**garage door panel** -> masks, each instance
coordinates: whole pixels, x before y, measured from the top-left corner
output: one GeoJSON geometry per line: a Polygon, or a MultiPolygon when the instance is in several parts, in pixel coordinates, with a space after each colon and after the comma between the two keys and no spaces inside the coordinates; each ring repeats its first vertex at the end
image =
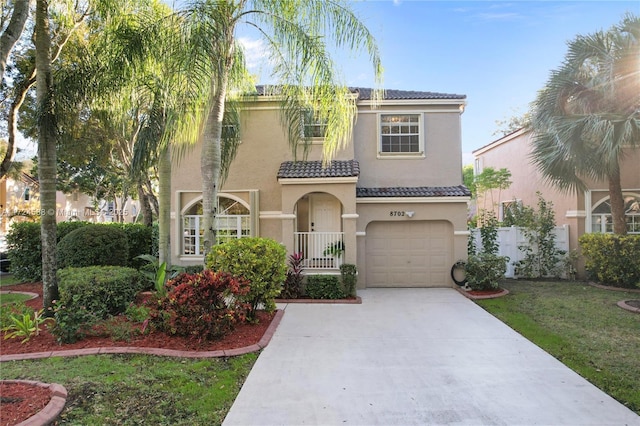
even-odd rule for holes
{"type": "Polygon", "coordinates": [[[435,287],[450,286],[449,268],[451,263],[452,243],[452,233],[451,225],[444,221],[418,221],[414,222],[372,222],[367,228],[366,252],[367,282],[367,287],[435,287]]]}

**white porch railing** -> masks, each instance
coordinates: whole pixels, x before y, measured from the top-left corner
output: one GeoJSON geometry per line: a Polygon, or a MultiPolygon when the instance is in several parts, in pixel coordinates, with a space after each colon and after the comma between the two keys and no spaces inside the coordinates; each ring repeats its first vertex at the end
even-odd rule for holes
{"type": "Polygon", "coordinates": [[[297,232],[293,234],[295,239],[294,248],[294,252],[298,253],[302,251],[304,258],[303,264],[305,269],[338,269],[343,262],[344,252],[343,232],[297,232]]]}

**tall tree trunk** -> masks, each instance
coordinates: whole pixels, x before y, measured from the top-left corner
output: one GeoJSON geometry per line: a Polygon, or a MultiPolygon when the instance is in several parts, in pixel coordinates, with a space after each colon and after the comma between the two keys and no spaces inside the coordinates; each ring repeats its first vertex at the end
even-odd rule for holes
{"type": "Polygon", "coordinates": [[[40,191],[41,217],[42,278],[43,282],[43,306],[45,310],[52,307],[52,302],[59,298],[56,275],[57,265],[56,236],[57,229],[56,224],[56,127],[54,111],[54,92],[51,68],[51,42],[48,17],[48,0],[37,0],[35,18],[35,40],[37,76],[36,81],[36,96],[38,112],[38,163],[40,191]]]}
{"type": "Polygon", "coordinates": [[[17,125],[17,118],[18,112],[22,105],[30,88],[36,83],[35,72],[35,66],[30,77],[18,83],[14,90],[14,97],[9,110],[7,120],[8,134],[7,149],[0,165],[0,178],[4,177],[8,172],[13,162],[17,150],[16,137],[18,132],[17,125]]]}
{"type": "Polygon", "coordinates": [[[171,221],[170,213],[171,207],[171,147],[169,144],[160,154],[158,161],[159,195],[159,213],[158,217],[159,233],[159,264],[166,262],[168,270],[171,265],[170,225],[171,221]]]}
{"type": "Polygon", "coordinates": [[[153,220],[153,216],[149,199],[145,191],[142,183],[137,183],[137,189],[138,197],[140,204],[141,211],[143,218],[143,224],[148,227],[152,226],[153,220]]]}
{"type": "Polygon", "coordinates": [[[2,81],[6,68],[7,60],[12,49],[20,37],[24,29],[28,17],[30,0],[13,0],[13,12],[9,23],[0,37],[0,82],[2,81]]]}
{"type": "Polygon", "coordinates": [[[615,234],[623,235],[627,235],[627,229],[624,206],[624,200],[622,192],[620,172],[619,168],[617,168],[608,175],[609,191],[611,210],[613,225],[613,230],[615,234]]]}
{"type": "Polygon", "coordinates": [[[224,72],[215,83],[213,102],[204,130],[201,157],[202,192],[204,239],[204,253],[205,259],[212,246],[216,244],[216,232],[217,198],[219,179],[221,168],[221,134],[224,112],[228,77],[228,73],[224,72]]]}

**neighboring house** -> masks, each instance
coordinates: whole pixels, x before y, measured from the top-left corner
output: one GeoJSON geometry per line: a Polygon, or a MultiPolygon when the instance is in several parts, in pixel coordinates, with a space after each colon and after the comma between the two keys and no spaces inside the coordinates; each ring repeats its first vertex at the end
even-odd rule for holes
{"type": "MultiPolygon", "coordinates": [[[[504,212],[514,201],[536,208],[537,200],[536,192],[539,191],[544,199],[553,203],[557,225],[569,225],[570,249],[578,249],[578,238],[585,233],[595,232],[612,233],[612,225],[607,182],[586,181],[587,190],[576,192],[562,192],[547,183],[529,159],[531,148],[532,133],[524,129],[520,129],[474,151],[475,165],[475,174],[480,173],[485,167],[492,167],[496,169],[507,168],[512,174],[510,187],[499,192],[495,189],[492,194],[478,195],[478,209],[492,209],[500,221],[504,216],[504,212]],[[493,196],[494,206],[490,204],[493,196]]],[[[637,169],[640,162],[640,148],[625,148],[621,161],[621,180],[626,209],[628,233],[640,234],[640,174],[637,169]]]]}
{"type": "Polygon", "coordinates": [[[57,221],[84,221],[100,223],[105,222],[122,222],[131,223],[136,221],[140,213],[139,202],[128,198],[125,200],[118,198],[117,203],[112,201],[100,200],[96,202],[94,198],[86,194],[77,191],[70,194],[66,194],[59,191],[56,194],[57,216],[57,221]]]}
{"type": "MultiPolygon", "coordinates": [[[[467,232],[466,217],[470,192],[462,184],[461,147],[461,118],[466,102],[465,95],[389,90],[377,108],[372,108],[371,89],[352,89],[359,110],[352,140],[336,157],[326,169],[322,167],[321,154],[323,129],[320,123],[309,123],[308,130],[315,136],[307,161],[294,161],[281,120],[279,98],[266,95],[260,85],[255,100],[248,103],[241,118],[241,143],[227,179],[219,192],[218,227],[220,240],[250,236],[269,237],[284,244],[288,253],[303,252],[305,260],[305,273],[338,273],[341,262],[358,265],[358,287],[410,287],[453,286],[449,270],[458,259],[466,259],[467,232]]],[[[171,218],[172,262],[183,265],[202,263],[200,146],[198,145],[173,165],[171,218]]]]}
{"type": "Polygon", "coordinates": [[[37,216],[39,205],[39,188],[38,181],[27,173],[22,172],[16,177],[10,177],[6,176],[0,179],[0,235],[4,235],[12,222],[22,220],[32,220],[29,218],[37,216]]]}

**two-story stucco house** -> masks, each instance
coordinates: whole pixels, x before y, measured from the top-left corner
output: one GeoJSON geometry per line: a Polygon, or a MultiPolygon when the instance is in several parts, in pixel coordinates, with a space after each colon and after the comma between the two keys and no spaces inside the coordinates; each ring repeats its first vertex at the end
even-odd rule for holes
{"type": "MultiPolygon", "coordinates": [[[[608,183],[585,179],[586,190],[573,193],[562,192],[547,183],[529,159],[533,134],[525,129],[521,129],[494,141],[485,146],[473,151],[476,174],[481,172],[483,168],[492,167],[496,169],[507,168],[512,174],[510,188],[501,191],[499,197],[495,189],[493,196],[496,205],[492,206],[482,200],[482,194],[478,198],[478,206],[484,206],[488,209],[492,208],[499,220],[503,219],[505,207],[515,201],[530,206],[535,206],[537,202],[536,192],[540,192],[545,200],[553,203],[557,225],[569,225],[569,249],[579,249],[578,239],[582,234],[593,232],[612,233],[613,229],[609,199],[608,183]]],[[[621,181],[625,203],[628,233],[640,233],[640,174],[637,169],[640,162],[640,149],[628,147],[623,149],[620,163],[621,171],[621,181]]]]}
{"type": "MultiPolygon", "coordinates": [[[[461,160],[461,118],[466,102],[464,95],[411,91],[388,90],[377,108],[372,108],[371,89],[352,88],[358,111],[352,141],[340,151],[327,168],[322,167],[322,127],[316,123],[310,124],[314,139],[307,161],[294,161],[280,117],[280,103],[277,97],[265,95],[263,87],[258,87],[258,95],[245,105],[241,119],[241,143],[227,179],[219,192],[218,238],[250,236],[270,237],[284,244],[289,253],[303,252],[306,273],[338,273],[340,263],[356,263],[359,272],[358,287],[449,287],[453,285],[450,275],[451,266],[459,259],[466,259],[467,230],[466,217],[470,192],[462,185],[461,160]]],[[[201,203],[200,147],[197,146],[172,167],[172,260],[175,264],[188,265],[202,262],[200,234],[201,203]]]]}

